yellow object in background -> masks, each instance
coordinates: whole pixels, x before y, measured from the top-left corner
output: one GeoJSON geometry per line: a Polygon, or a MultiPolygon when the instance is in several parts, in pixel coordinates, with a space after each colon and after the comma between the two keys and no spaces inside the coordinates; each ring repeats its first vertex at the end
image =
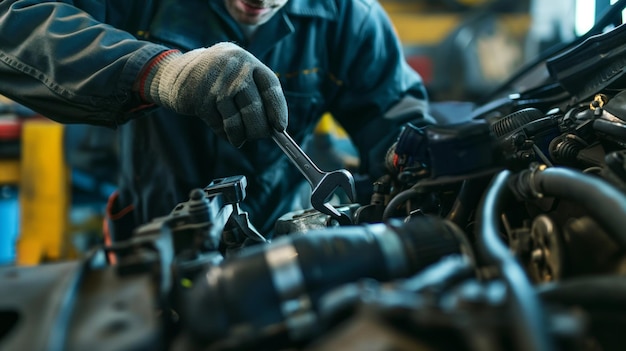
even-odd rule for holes
{"type": "Polygon", "coordinates": [[[333,170],[342,168],[357,169],[360,163],[358,153],[345,129],[338,123],[330,113],[325,113],[314,129],[314,137],[313,142],[308,151],[311,158],[324,170],[333,170]]]}
{"type": "Polygon", "coordinates": [[[322,117],[318,123],[314,131],[315,134],[330,134],[335,136],[339,138],[346,138],[348,137],[347,133],[335,120],[330,113],[325,113],[322,117]]]}
{"type": "Polygon", "coordinates": [[[63,125],[47,120],[33,120],[24,122],[22,132],[22,147],[20,163],[19,197],[20,205],[20,234],[17,245],[16,265],[35,265],[45,261],[52,261],[73,257],[71,245],[68,239],[68,212],[70,204],[70,173],[65,161],[63,151],[63,125]]]}
{"type": "Polygon", "coordinates": [[[19,180],[20,165],[18,160],[9,159],[5,160],[0,158],[0,184],[18,184],[19,180]]]}

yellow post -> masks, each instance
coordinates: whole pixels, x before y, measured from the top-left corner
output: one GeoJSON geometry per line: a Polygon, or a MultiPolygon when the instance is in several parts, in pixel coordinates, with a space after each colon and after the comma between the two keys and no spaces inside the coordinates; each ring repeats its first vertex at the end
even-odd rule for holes
{"type": "Polygon", "coordinates": [[[10,159],[0,159],[0,184],[17,184],[19,181],[19,173],[20,165],[19,160],[15,159],[16,160],[10,159]]]}
{"type": "Polygon", "coordinates": [[[70,174],[69,169],[65,162],[63,152],[63,133],[64,129],[62,125],[48,120],[32,120],[24,123],[22,133],[22,150],[20,166],[19,196],[20,206],[20,237],[18,238],[16,264],[21,265],[34,265],[46,260],[57,260],[67,257],[69,250],[67,234],[68,230],[68,212],[70,204],[70,174]]]}

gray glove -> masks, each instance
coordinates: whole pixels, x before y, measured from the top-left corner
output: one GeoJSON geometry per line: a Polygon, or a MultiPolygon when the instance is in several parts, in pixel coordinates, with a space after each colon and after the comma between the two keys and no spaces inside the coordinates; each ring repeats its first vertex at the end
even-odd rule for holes
{"type": "Polygon", "coordinates": [[[269,68],[247,51],[231,43],[220,43],[208,48],[197,49],[183,54],[177,51],[170,51],[152,60],[140,78],[139,89],[146,100],[168,108],[180,114],[197,116],[205,120],[216,133],[225,137],[235,146],[239,147],[248,139],[256,139],[270,136],[270,127],[282,131],[287,127],[288,119],[287,106],[280,83],[276,76],[269,68]]]}

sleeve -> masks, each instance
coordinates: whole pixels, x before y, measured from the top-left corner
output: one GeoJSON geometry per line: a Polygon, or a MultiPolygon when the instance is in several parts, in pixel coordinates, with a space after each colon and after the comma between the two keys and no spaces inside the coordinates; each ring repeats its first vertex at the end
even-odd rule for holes
{"type": "Polygon", "coordinates": [[[132,92],[132,85],[146,62],[168,48],[137,39],[129,33],[97,21],[87,13],[73,5],[71,1],[0,0],[0,93],[34,110],[51,119],[64,123],[86,123],[114,127],[140,114],[134,112],[142,103],[138,96],[132,92]]]}
{"type": "Polygon", "coordinates": [[[377,1],[352,1],[354,8],[347,10],[346,22],[342,25],[341,36],[338,47],[343,48],[336,70],[340,73],[341,88],[332,101],[330,111],[349,134],[353,142],[360,152],[361,160],[361,171],[372,176],[382,175],[384,171],[384,155],[397,136],[402,125],[411,119],[420,118],[427,108],[427,93],[420,76],[406,63],[400,42],[388,17],[377,1]],[[416,105],[412,115],[392,116],[386,113],[401,101],[410,101],[416,105]]]}

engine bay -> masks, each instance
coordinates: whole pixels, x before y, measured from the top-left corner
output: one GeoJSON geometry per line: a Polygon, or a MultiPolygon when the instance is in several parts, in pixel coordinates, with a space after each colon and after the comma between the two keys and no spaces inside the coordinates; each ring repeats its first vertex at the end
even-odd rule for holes
{"type": "Polygon", "coordinates": [[[545,59],[500,92],[457,119],[463,122],[424,126],[407,123],[384,159],[387,173],[373,183],[370,204],[341,204],[335,208],[351,220],[349,226],[313,209],[284,214],[278,221],[271,240],[253,229],[239,205],[246,197],[246,178],[238,175],[215,180],[202,189],[191,189],[188,201],[178,204],[170,214],[135,229],[132,239],[98,248],[81,260],[30,267],[0,267],[0,349],[23,350],[515,350],[621,350],[625,341],[626,305],[626,84],[626,27],[620,25],[587,38],[545,59]],[[520,85],[541,70],[545,73],[530,88],[520,85]]]}

